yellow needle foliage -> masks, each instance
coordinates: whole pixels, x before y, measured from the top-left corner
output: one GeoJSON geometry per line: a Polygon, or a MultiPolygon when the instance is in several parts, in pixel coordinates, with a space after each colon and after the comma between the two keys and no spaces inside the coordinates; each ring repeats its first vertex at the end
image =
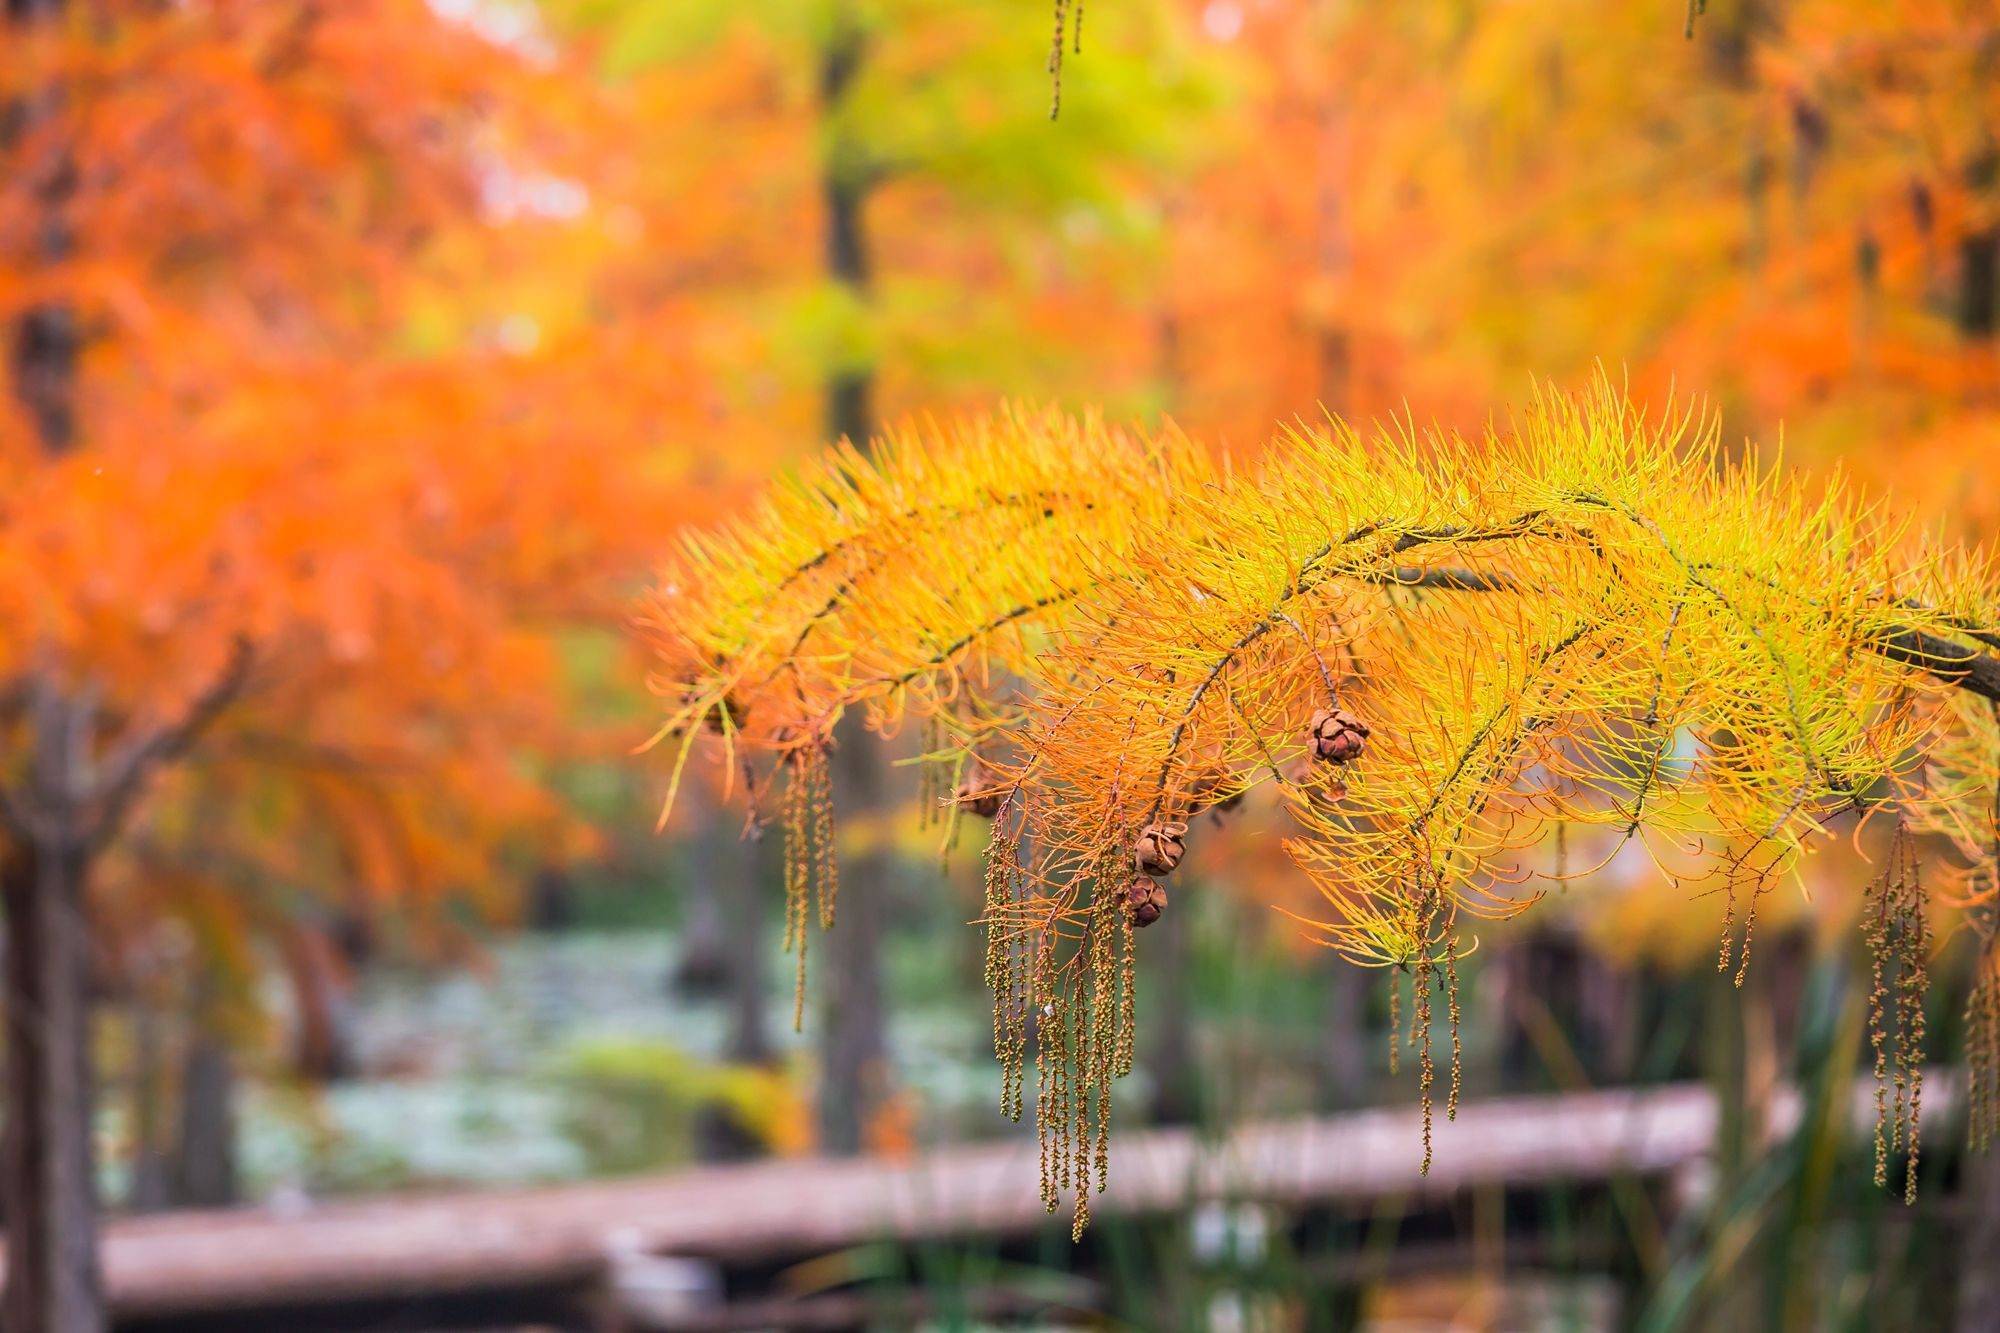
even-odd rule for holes
{"type": "Polygon", "coordinates": [[[1276,783],[1297,826],[1287,850],[1325,902],[1309,930],[1354,961],[1413,972],[1422,1099],[1431,1106],[1433,1002],[1449,1015],[1456,1109],[1457,963],[1475,944],[1466,923],[1520,912],[1541,892],[1527,851],[1560,825],[1596,825],[1650,850],[1669,880],[1726,897],[1722,968],[1747,968],[1759,903],[1814,839],[1888,813],[1899,857],[1870,900],[1884,1078],[1914,1079],[1923,1037],[1901,996],[1922,986],[1930,946],[1909,839],[1930,832],[1957,849],[1932,896],[1963,911],[1985,942],[1974,1032],[1974,1088],[1993,1089],[1993,922],[2000,637],[1993,558],[1933,544],[1883,508],[1733,457],[1693,418],[1649,421],[1606,382],[1575,398],[1545,394],[1477,440],[1396,430],[1367,440],[1344,426],[1286,432],[1252,469],[1219,468],[1189,443],[1025,411],[887,440],[869,457],[844,446],[729,530],[693,540],[646,615],[681,763],[706,729],[756,790],[759,752],[810,794],[832,722],[859,703],[883,730],[916,715],[934,763],[978,766],[956,805],[994,817],[985,911],[1005,1109],[1018,1116],[1032,1047],[1047,1203],[1074,1193],[1081,1228],[1092,1174],[1102,1189],[1111,1082],[1131,1066],[1133,932],[1158,916],[1191,819],[1261,783],[1276,783]]]}

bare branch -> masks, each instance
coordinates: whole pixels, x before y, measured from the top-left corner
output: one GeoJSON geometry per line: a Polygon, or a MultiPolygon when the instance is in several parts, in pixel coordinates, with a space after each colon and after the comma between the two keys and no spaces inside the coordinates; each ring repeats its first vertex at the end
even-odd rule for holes
{"type": "Polygon", "coordinates": [[[179,720],[130,739],[107,758],[96,803],[96,814],[88,829],[87,843],[100,847],[115,835],[153,769],[184,755],[219,714],[240,694],[247,683],[254,656],[249,639],[238,637],[221,672],[192,702],[179,720]]]}

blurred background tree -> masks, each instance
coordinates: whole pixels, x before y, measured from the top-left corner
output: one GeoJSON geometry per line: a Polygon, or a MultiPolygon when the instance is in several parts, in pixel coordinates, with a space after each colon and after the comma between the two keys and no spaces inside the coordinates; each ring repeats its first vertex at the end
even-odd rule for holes
{"type": "MultiPolygon", "coordinates": [[[[641,381],[607,388],[619,366],[559,345],[521,354],[468,310],[454,325],[420,324],[474,273],[579,210],[561,115],[577,89],[517,47],[417,3],[83,5],[10,3],[0,210],[0,313],[9,331],[9,408],[1,424],[0,611],[11,628],[0,654],[7,930],[7,1324],[65,1332],[102,1323],[93,1241],[91,975],[116,976],[119,944],[139,947],[176,916],[205,944],[186,992],[212,1028],[236,937],[259,929],[302,940],[328,915],[367,921],[392,904],[417,926],[446,893],[489,902],[508,858],[583,837],[523,760],[573,745],[557,628],[614,617],[621,589],[686,497],[680,460],[657,449],[641,381]]],[[[191,1109],[216,1105],[226,1065],[212,1043],[195,1043],[185,1081],[191,1109]]]]}
{"type": "MultiPolygon", "coordinates": [[[[1022,50],[1019,7],[1003,0],[951,6],[867,0],[794,0],[765,6],[565,0],[564,29],[590,50],[639,133],[629,142],[638,215],[650,220],[614,281],[652,302],[663,292],[716,340],[748,335],[721,383],[748,393],[733,409],[794,441],[847,438],[866,446],[889,416],[1011,394],[1103,395],[1113,388],[1093,379],[1105,313],[1120,290],[1137,297],[1160,224],[1133,194],[1190,160],[1213,86],[1174,7],[1152,1],[1108,9],[1092,74],[1071,96],[1056,134],[1036,98],[1047,76],[1022,50]]],[[[829,938],[820,1016],[819,1145],[830,1152],[860,1151],[889,1094],[881,938],[915,884],[898,864],[885,827],[899,801],[871,748],[852,735],[837,757],[852,843],[842,929],[829,938]]],[[[760,914],[703,906],[701,917],[754,933],[760,914]]],[[[702,877],[698,895],[733,893],[723,876],[702,877]]],[[[746,950],[719,940],[708,947],[720,957],[742,958],[746,950]]]]}

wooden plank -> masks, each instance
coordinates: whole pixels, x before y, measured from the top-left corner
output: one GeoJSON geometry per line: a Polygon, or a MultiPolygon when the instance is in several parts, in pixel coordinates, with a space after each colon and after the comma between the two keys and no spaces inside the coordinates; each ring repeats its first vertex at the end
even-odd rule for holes
{"type": "MultiPolygon", "coordinates": [[[[107,1283],[114,1309],[124,1316],[176,1314],[469,1292],[491,1287],[588,1283],[605,1275],[619,1255],[667,1254],[731,1259],[821,1252],[873,1239],[1020,1234],[1049,1223],[1039,1201],[1035,1145],[1025,1140],[942,1149],[905,1161],[784,1159],[628,1180],[517,1190],[397,1196],[287,1210],[264,1208],[157,1215],[113,1221],[104,1235],[107,1283]]],[[[1714,1138],[1717,1111],[1710,1091],[1696,1084],[1496,1100],[1466,1105],[1455,1123],[1437,1121],[1435,1163],[1428,1179],[1420,1175],[1421,1124],[1414,1107],[1245,1126],[1212,1144],[1182,1129],[1132,1131],[1114,1137],[1110,1189],[1092,1202],[1099,1216],[1174,1211],[1193,1198],[1250,1198],[1277,1203],[1358,1204],[1382,1197],[1441,1198],[1478,1186],[1670,1173],[1703,1157],[1714,1138]]],[[[1797,1121],[1799,1098],[1787,1090],[1774,1099],[1774,1135],[1797,1121]]],[[[1871,1113],[1867,1089],[1857,1089],[1857,1108],[1871,1113]]],[[[1943,1087],[1926,1109],[1945,1110],[1943,1087]]]]}

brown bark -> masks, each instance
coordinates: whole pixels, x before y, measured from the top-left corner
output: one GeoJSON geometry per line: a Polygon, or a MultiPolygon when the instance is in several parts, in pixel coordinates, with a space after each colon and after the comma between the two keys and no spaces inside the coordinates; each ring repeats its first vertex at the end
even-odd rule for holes
{"type": "Polygon", "coordinates": [[[1192,903],[1185,901],[1168,911],[1148,931],[1143,952],[1146,967],[1140,979],[1141,1028],[1149,1034],[1141,1056],[1152,1086],[1150,1113],[1155,1123],[1175,1125],[1197,1124],[1206,1109],[1195,1043],[1192,1004],[1193,938],[1192,903]]]}
{"type": "MultiPolygon", "coordinates": [[[[39,691],[31,784],[43,800],[33,828],[10,816],[0,867],[0,904],[5,910],[4,989],[7,1034],[4,1144],[0,1144],[0,1210],[6,1225],[7,1269],[0,1324],[23,1333],[96,1333],[106,1325],[98,1253],[89,1032],[89,939],[85,915],[88,844],[75,820],[76,752],[88,739],[88,709],[68,707],[55,690],[39,691]]],[[[8,371],[13,397],[31,420],[46,455],[59,456],[75,445],[74,383],[80,339],[73,310],[45,303],[24,313],[9,332],[8,371]]],[[[43,256],[54,263],[70,252],[63,212],[75,181],[67,155],[38,165],[43,256]]],[[[5,0],[7,26],[59,19],[64,0],[5,0]]],[[[5,119],[18,130],[47,112],[59,91],[49,86],[8,107],[5,119]]]]}
{"type": "Polygon", "coordinates": [[[357,1063],[353,1047],[353,981],[330,929],[323,921],[301,920],[283,936],[282,955],[293,986],[299,1024],[293,1042],[295,1069],[301,1077],[316,1081],[333,1081],[353,1076],[357,1063]]]}
{"type": "Polygon", "coordinates": [[[233,1060],[226,1044],[214,1033],[198,1026],[190,1037],[183,1061],[178,1133],[172,1162],[171,1197],[177,1207],[220,1207],[238,1202],[233,1060]]]}
{"type": "MultiPolygon", "coordinates": [[[[827,964],[822,979],[819,1129],[821,1151],[834,1155],[861,1153],[889,1089],[888,1047],[882,977],[882,948],[893,863],[887,849],[876,847],[849,858],[842,864],[837,926],[826,935],[827,964]]],[[[858,823],[887,804],[882,761],[864,730],[851,722],[839,728],[841,743],[835,754],[835,785],[843,822],[858,823]]]]}
{"type": "MultiPolygon", "coordinates": [[[[892,857],[878,846],[851,858],[842,867],[837,926],[828,937],[822,1015],[819,1126],[822,1150],[836,1155],[860,1152],[888,1089],[888,1058],[881,958],[892,857]]],[[[861,303],[868,301],[873,273],[863,210],[875,180],[862,160],[860,146],[836,134],[826,151],[821,180],[828,276],[861,303]]],[[[843,820],[866,824],[888,801],[886,776],[874,742],[852,717],[838,729],[833,775],[843,820]]],[[[827,433],[866,448],[875,432],[873,367],[843,363],[831,367],[826,385],[827,433]]],[[[841,110],[863,65],[864,37],[850,16],[842,13],[822,52],[819,96],[823,113],[831,120],[841,110]]]]}
{"type": "Polygon", "coordinates": [[[1989,1150],[1968,1156],[1960,1193],[1965,1201],[1966,1229],[1961,1242],[1961,1263],[1955,1324],[1958,1333],[2000,1333],[2000,1150],[1989,1150]]]}
{"type": "Polygon", "coordinates": [[[731,1060],[762,1064],[776,1058],[770,1031],[767,994],[769,945],[766,935],[766,902],[782,872],[776,852],[776,839],[761,838],[736,844],[737,864],[743,867],[745,879],[738,887],[738,900],[726,919],[727,947],[730,959],[728,991],[729,1037],[725,1052],[731,1060]]]}
{"type": "Polygon", "coordinates": [[[85,860],[79,849],[38,850],[16,842],[0,866],[0,898],[6,913],[5,951],[7,1122],[0,1162],[0,1202],[6,1220],[7,1274],[1,1322],[7,1329],[48,1333],[93,1333],[105,1327],[95,1228],[97,1210],[88,1047],[88,936],[85,918],[85,860]]]}

